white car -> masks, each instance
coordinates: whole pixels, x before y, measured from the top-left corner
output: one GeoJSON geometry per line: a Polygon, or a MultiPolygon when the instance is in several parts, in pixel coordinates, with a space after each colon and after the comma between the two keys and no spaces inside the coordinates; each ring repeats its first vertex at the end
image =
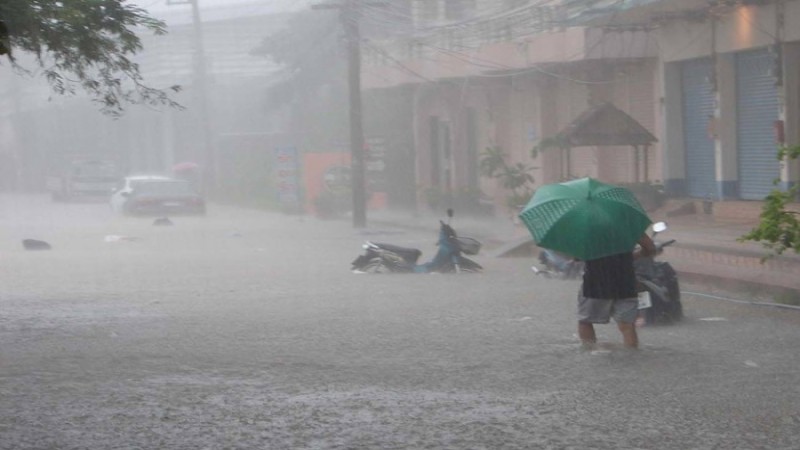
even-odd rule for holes
{"type": "Polygon", "coordinates": [[[205,214],[206,210],[205,200],[193,187],[188,181],[159,175],[137,175],[123,178],[111,195],[110,202],[112,209],[119,213],[134,215],[198,214],[205,214]]]}

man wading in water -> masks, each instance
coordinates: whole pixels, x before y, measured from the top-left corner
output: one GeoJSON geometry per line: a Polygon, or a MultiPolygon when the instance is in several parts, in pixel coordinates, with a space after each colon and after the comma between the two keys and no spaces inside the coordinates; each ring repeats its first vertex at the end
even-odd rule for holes
{"type": "Polygon", "coordinates": [[[625,348],[638,349],[638,338],[635,326],[635,322],[638,312],[638,303],[637,282],[634,269],[634,258],[654,256],[656,249],[652,239],[645,234],[638,241],[640,248],[634,252],[627,252],[585,261],[584,275],[582,289],[578,299],[578,335],[585,349],[594,349],[597,340],[593,324],[607,324],[613,316],[622,335],[625,348]]]}

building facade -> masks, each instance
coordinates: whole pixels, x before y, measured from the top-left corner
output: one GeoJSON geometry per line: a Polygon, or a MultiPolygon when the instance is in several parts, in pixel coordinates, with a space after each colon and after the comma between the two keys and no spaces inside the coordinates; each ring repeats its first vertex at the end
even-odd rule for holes
{"type": "Polygon", "coordinates": [[[555,182],[574,177],[591,176],[618,183],[661,182],[661,147],[658,143],[647,150],[648,158],[642,158],[629,147],[584,147],[572,149],[567,156],[556,150],[533,152],[541,142],[556,135],[582,113],[597,103],[610,102],[634,117],[654,134],[658,131],[656,87],[659,83],[656,45],[650,31],[633,29],[620,30],[570,25],[568,18],[578,14],[565,8],[543,7],[532,1],[484,2],[478,0],[459,12],[458,19],[452,20],[447,17],[446,3],[427,2],[424,9],[418,4],[413,17],[422,27],[408,36],[374,44],[367,54],[364,72],[365,88],[382,90],[412,87],[414,94],[414,130],[416,153],[416,178],[423,191],[442,191],[454,197],[479,193],[504,210],[506,193],[497,181],[482,177],[479,169],[482,155],[487,148],[500,148],[507,156],[509,165],[520,163],[531,167],[536,184],[555,182]],[[423,25],[435,23],[434,32],[423,25]]]}
{"type": "Polygon", "coordinates": [[[477,186],[498,205],[503,192],[496,181],[474,176],[483,148],[501,146],[513,161],[535,165],[536,184],[589,175],[613,183],[647,183],[664,186],[669,195],[710,200],[762,200],[778,180],[783,189],[798,181],[797,163],[777,160],[778,145],[798,143],[798,52],[800,1],[734,1],[726,2],[646,0],[622,4],[613,2],[571,2],[545,8],[533,1],[483,2],[477,0],[461,11],[458,20],[448,21],[445,2],[425,2],[425,8],[418,4],[413,18],[438,24],[434,29],[419,27],[407,37],[377,44],[364,71],[367,89],[391,89],[412,86],[415,92],[414,120],[417,183],[457,191],[477,186]],[[584,147],[571,149],[568,157],[554,150],[532,156],[530,149],[556,134],[583,112],[604,101],[622,109],[658,138],[658,142],[642,152],[626,147],[584,147]]]}

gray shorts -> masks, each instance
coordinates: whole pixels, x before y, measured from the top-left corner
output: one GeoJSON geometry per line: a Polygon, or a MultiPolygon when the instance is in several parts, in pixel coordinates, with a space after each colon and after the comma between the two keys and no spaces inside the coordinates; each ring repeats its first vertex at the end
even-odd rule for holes
{"type": "Polygon", "coordinates": [[[598,299],[585,297],[581,294],[578,295],[578,320],[584,322],[602,324],[609,323],[611,316],[617,323],[634,323],[638,314],[638,298],[618,299],[598,299]]]}

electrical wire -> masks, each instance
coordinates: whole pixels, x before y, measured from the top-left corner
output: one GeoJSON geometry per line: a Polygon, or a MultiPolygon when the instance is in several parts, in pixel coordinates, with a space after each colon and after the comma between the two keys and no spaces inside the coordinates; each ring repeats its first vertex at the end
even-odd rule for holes
{"type": "MultiPolygon", "coordinates": [[[[442,54],[459,61],[467,63],[481,70],[503,72],[501,73],[481,73],[466,75],[464,77],[493,78],[516,76],[532,73],[538,73],[579,84],[596,85],[618,83],[626,80],[597,81],[576,79],[541,67],[533,67],[519,68],[481,58],[456,50],[440,46],[425,40],[434,34],[420,34],[418,28],[407,26],[412,38],[417,41],[418,46],[431,50],[436,54],[442,54]]],[[[380,8],[363,3],[360,17],[350,16],[344,19],[351,21],[366,19],[374,24],[387,25],[396,25],[386,17],[397,17],[405,19],[412,24],[414,18],[408,9],[395,5],[380,8]]],[[[511,9],[496,8],[501,2],[494,3],[494,9],[487,9],[488,13],[466,21],[428,28],[433,32],[456,28],[464,28],[465,24],[485,22],[540,6],[551,4],[553,0],[543,0],[511,9]]],[[[387,50],[370,41],[367,49],[392,62],[398,69],[419,79],[429,82],[438,82],[410,68],[387,50]]],[[[576,52],[576,57],[583,53],[590,53],[604,42],[608,34],[604,34],[591,45],[590,49],[582,49],[576,52]]],[[[634,36],[630,36],[627,43],[623,45],[620,56],[624,58],[633,46],[634,36]]],[[[429,59],[442,65],[446,62],[440,59],[429,59]]],[[[613,23],[619,8],[613,14],[609,23],[613,23]]],[[[568,61],[572,59],[568,57],[561,60],[568,61]]],[[[482,46],[478,45],[473,50],[477,50],[482,46]]],[[[579,14],[585,11],[578,11],[573,14],[579,14]]],[[[623,4],[620,0],[615,4],[623,4]]]]}
{"type": "MultiPolygon", "coordinates": [[[[494,78],[520,75],[530,73],[538,73],[580,84],[590,85],[595,84],[611,84],[620,82],[623,80],[595,81],[581,80],[569,77],[546,70],[540,67],[532,67],[522,69],[483,59],[454,50],[445,48],[431,44],[422,43],[421,45],[434,50],[482,69],[498,70],[505,71],[500,74],[474,74],[468,76],[494,78]]],[[[590,53],[598,46],[602,43],[606,36],[605,34],[588,49],[577,51],[573,57],[562,58],[568,61],[578,56],[582,53],[590,53]]],[[[397,64],[403,64],[398,61],[397,64]]]]}
{"type": "MultiPolygon", "coordinates": [[[[476,58],[453,49],[447,49],[435,44],[422,42],[423,46],[436,51],[445,53],[451,56],[481,68],[488,69],[497,69],[501,70],[514,68],[497,63],[476,58]]],[[[530,68],[497,75],[489,74],[474,75],[477,76],[498,77],[510,75],[518,75],[533,72],[540,72],[547,75],[559,77],[563,79],[570,79],[540,68],[530,68]]],[[[695,35],[693,39],[680,49],[673,50],[672,54],[676,55],[692,45],[705,35],[704,30],[695,35]]],[[[771,33],[750,19],[751,24],[770,37],[774,37],[771,33]]],[[[571,80],[581,84],[602,84],[607,82],[597,82],[573,79],[571,80]]],[[[617,9],[608,24],[613,26],[615,21],[614,18],[621,10],[617,9]]],[[[650,23],[640,23],[636,25],[643,25],[652,31],[652,18],[650,23]]],[[[627,45],[629,50],[632,46],[634,37],[632,35],[627,45]]],[[[626,52],[624,47],[621,51],[621,56],[624,57],[626,52]]],[[[680,12],[679,6],[675,6],[674,12],[680,12]]],[[[519,9],[531,8],[531,5],[526,5],[519,9]]],[[[657,47],[661,51],[658,41],[654,40],[657,47]]],[[[601,39],[592,46],[595,47],[600,44],[601,39]]],[[[648,39],[653,40],[652,36],[648,35],[648,39]]],[[[541,2],[536,5],[547,3],[548,2],[541,2]]],[[[616,3],[622,5],[621,1],[616,3]]],[[[572,58],[563,58],[569,60],[572,58]]]]}
{"type": "Polygon", "coordinates": [[[147,9],[150,8],[159,3],[161,3],[165,0],[156,0],[146,5],[140,6],[139,7],[143,9],[147,9]]]}
{"type": "Polygon", "coordinates": [[[755,21],[750,15],[746,14],[739,14],[740,18],[744,19],[745,22],[749,24],[757,30],[764,34],[775,41],[779,40],[777,36],[771,32],[766,30],[763,26],[755,21]]]}
{"type": "Polygon", "coordinates": [[[398,65],[402,70],[412,75],[425,81],[433,83],[437,83],[437,80],[432,79],[420,74],[412,69],[411,69],[405,65],[400,61],[393,57],[387,52],[384,50],[367,43],[365,45],[369,48],[380,53],[386,58],[398,65]]]}
{"type": "MultiPolygon", "coordinates": [[[[456,51],[428,44],[423,44],[424,47],[430,48],[438,52],[481,69],[500,70],[514,70],[514,67],[482,59],[456,51]]],[[[479,77],[489,77],[487,78],[502,77],[535,71],[540,71],[543,69],[535,68],[522,69],[517,73],[507,73],[493,75],[489,74],[472,74],[466,76],[479,77]]],[[[444,61],[437,59],[420,57],[419,59],[427,59],[434,62],[443,63],[444,61]]],[[[389,53],[383,49],[380,51],[385,54],[389,53]]],[[[403,64],[396,60],[398,64],[403,64]]]]}
{"type": "MultiPolygon", "coordinates": [[[[409,26],[407,39],[422,40],[439,39],[453,37],[465,37],[473,39],[483,38],[496,32],[490,25],[494,21],[511,18],[517,20],[526,19],[517,25],[528,25],[533,16],[519,13],[556,2],[553,0],[541,0],[537,2],[512,9],[502,8],[502,3],[498,2],[494,9],[489,9],[483,14],[477,14],[467,19],[457,22],[449,22],[428,27],[419,27],[409,26]],[[466,36],[456,36],[463,32],[466,36]]],[[[380,10],[376,7],[365,7],[361,10],[367,12],[362,16],[366,19],[385,24],[390,23],[382,15],[380,10]]],[[[415,23],[414,17],[400,10],[393,10],[393,14],[403,16],[405,23],[415,23]]]]}

